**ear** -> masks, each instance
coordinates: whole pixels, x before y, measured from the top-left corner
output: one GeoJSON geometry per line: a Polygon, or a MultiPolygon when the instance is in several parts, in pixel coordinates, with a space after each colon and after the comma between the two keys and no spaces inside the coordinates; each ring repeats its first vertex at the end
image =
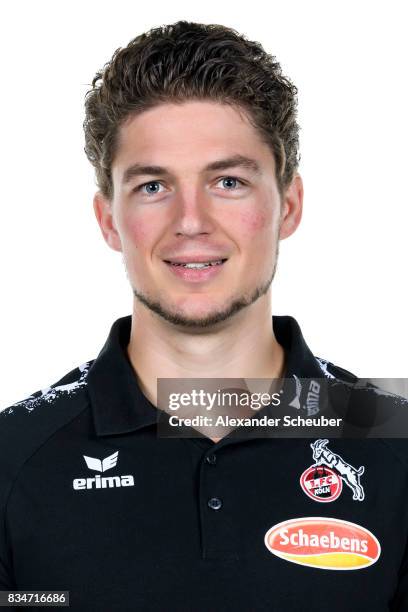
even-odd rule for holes
{"type": "Polygon", "coordinates": [[[286,238],[293,234],[297,228],[301,220],[303,207],[303,183],[300,175],[297,173],[283,195],[282,204],[282,208],[280,225],[279,238],[281,240],[286,238]]]}
{"type": "Polygon", "coordinates": [[[99,190],[94,196],[93,203],[94,212],[104,238],[108,245],[115,251],[122,251],[122,247],[119,235],[115,226],[113,215],[113,210],[112,201],[108,200],[99,190]]]}

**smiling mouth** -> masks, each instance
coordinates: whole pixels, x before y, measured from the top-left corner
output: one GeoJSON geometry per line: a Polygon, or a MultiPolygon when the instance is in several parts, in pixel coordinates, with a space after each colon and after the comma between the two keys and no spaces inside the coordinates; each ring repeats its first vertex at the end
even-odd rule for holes
{"type": "Polygon", "coordinates": [[[219,259],[221,260],[206,262],[198,262],[178,263],[164,260],[166,264],[176,267],[180,267],[188,269],[195,269],[199,270],[211,267],[218,266],[222,265],[228,259],[219,259]]]}

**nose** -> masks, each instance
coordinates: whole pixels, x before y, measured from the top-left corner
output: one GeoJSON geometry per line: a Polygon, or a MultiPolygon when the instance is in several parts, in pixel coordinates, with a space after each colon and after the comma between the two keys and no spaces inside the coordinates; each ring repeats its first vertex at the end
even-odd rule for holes
{"type": "Polygon", "coordinates": [[[185,186],[179,189],[174,208],[174,231],[176,235],[192,236],[200,234],[211,234],[215,228],[215,221],[213,217],[213,213],[210,196],[205,193],[203,188],[195,186],[185,186]]]}

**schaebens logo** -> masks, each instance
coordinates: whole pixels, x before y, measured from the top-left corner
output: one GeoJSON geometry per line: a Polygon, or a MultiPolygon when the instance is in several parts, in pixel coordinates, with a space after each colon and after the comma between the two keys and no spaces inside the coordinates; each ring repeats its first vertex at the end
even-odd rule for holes
{"type": "Polygon", "coordinates": [[[381,552],[381,546],[376,537],[367,529],[354,523],[338,519],[323,517],[303,517],[284,521],[271,527],[265,535],[264,543],[271,553],[287,561],[320,569],[337,570],[353,570],[362,569],[371,565],[377,561],[381,552]]]}
{"type": "MultiPolygon", "coordinates": [[[[73,479],[73,490],[80,490],[99,489],[134,486],[134,480],[133,475],[102,476],[97,474],[93,477],[79,478],[73,479]]],[[[83,455],[88,468],[95,471],[104,472],[116,466],[118,458],[118,450],[116,452],[101,460],[100,459],[83,455]]]]}

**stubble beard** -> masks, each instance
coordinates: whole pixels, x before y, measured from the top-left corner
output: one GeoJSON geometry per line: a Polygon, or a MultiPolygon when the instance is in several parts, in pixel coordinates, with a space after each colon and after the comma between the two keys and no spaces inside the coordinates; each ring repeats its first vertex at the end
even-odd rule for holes
{"type": "Polygon", "coordinates": [[[186,328],[192,328],[203,329],[208,328],[226,320],[252,304],[268,292],[275,275],[279,252],[279,241],[277,241],[273,269],[271,275],[266,281],[261,283],[250,293],[245,294],[233,300],[224,308],[201,317],[184,315],[183,313],[175,313],[165,307],[164,303],[159,301],[153,300],[133,287],[132,286],[133,294],[143,305],[166,321],[174,325],[186,328]]]}

